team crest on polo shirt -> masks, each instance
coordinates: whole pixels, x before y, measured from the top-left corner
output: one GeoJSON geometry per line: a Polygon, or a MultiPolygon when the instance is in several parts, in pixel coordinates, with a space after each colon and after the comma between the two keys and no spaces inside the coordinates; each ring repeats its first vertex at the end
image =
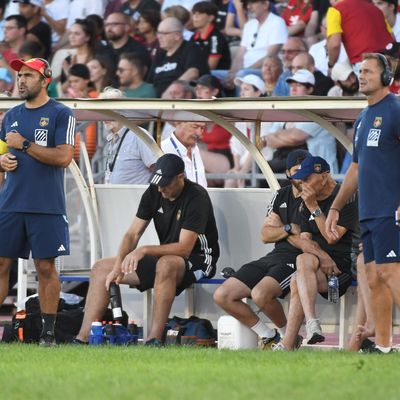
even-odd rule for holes
{"type": "Polygon", "coordinates": [[[381,132],[381,129],[370,129],[367,139],[367,144],[365,144],[369,147],[378,147],[379,145],[379,140],[381,132]]]}
{"type": "Polygon", "coordinates": [[[181,215],[182,213],[180,209],[179,209],[176,215],[176,220],[179,221],[181,217],[181,215]]]}
{"type": "Polygon", "coordinates": [[[382,124],[382,117],[375,117],[375,119],[373,123],[374,128],[379,128],[382,124]]]}
{"type": "Polygon", "coordinates": [[[49,118],[45,117],[41,117],[39,124],[42,128],[48,125],[49,123],[49,118]]]}
{"type": "Polygon", "coordinates": [[[320,173],[321,171],[321,164],[314,164],[314,170],[316,173],[320,173]]]}

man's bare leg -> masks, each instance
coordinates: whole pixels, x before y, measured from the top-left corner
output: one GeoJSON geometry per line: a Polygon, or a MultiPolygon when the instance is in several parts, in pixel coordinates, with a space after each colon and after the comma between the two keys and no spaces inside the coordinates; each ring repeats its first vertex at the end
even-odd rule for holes
{"type": "Polygon", "coordinates": [[[9,288],[9,278],[10,268],[12,264],[13,260],[9,258],[0,257],[0,306],[2,305],[4,301],[7,296],[9,288]]]}
{"type": "Polygon", "coordinates": [[[38,275],[39,289],[38,288],[39,296],[40,306],[42,314],[56,314],[58,307],[60,291],[61,286],[56,269],[55,268],[54,258],[50,259],[35,259],[34,261],[36,269],[38,275]]]}
{"type": "Polygon", "coordinates": [[[183,279],[185,272],[185,264],[183,258],[176,256],[163,256],[158,261],[156,267],[156,273],[154,285],[153,298],[152,322],[149,334],[148,339],[161,339],[165,325],[171,310],[172,304],[176,295],[176,288],[183,279]]]}

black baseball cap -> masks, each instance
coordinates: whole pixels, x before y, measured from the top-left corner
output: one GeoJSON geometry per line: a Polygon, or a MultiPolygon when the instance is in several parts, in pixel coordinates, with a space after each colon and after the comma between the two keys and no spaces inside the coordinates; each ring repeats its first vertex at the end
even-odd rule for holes
{"type": "Polygon", "coordinates": [[[312,174],[321,174],[326,172],[330,172],[330,167],[326,160],[321,157],[315,156],[309,156],[303,160],[300,166],[298,171],[290,178],[294,179],[301,180],[306,178],[312,174]]]}
{"type": "Polygon", "coordinates": [[[174,154],[167,153],[160,157],[157,161],[155,167],[155,171],[151,177],[148,183],[162,187],[167,186],[172,180],[176,176],[184,172],[185,168],[184,161],[178,156],[174,154]]]}
{"type": "Polygon", "coordinates": [[[297,149],[292,151],[288,154],[286,161],[286,169],[288,170],[290,169],[296,165],[300,165],[302,161],[306,158],[311,155],[307,150],[301,149],[297,149]]]}
{"type": "Polygon", "coordinates": [[[220,90],[221,93],[222,89],[222,86],[220,80],[214,76],[209,74],[204,74],[206,75],[202,75],[199,79],[189,82],[191,86],[201,85],[209,88],[214,89],[216,88],[220,90]]]}

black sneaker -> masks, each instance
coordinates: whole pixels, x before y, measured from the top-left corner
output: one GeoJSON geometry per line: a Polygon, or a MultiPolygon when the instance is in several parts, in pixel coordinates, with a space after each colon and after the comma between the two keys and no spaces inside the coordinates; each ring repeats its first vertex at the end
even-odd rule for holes
{"type": "Polygon", "coordinates": [[[281,337],[277,329],[275,329],[275,334],[274,336],[270,338],[264,337],[260,338],[258,342],[258,348],[262,350],[271,350],[273,345],[275,345],[279,343],[281,339],[281,337]]]}
{"type": "Polygon", "coordinates": [[[53,335],[48,335],[46,334],[41,337],[39,341],[39,346],[42,347],[56,347],[57,345],[55,338],[53,335]]]}
{"type": "Polygon", "coordinates": [[[360,346],[360,350],[362,350],[366,352],[368,352],[369,349],[375,346],[375,343],[369,339],[367,338],[362,341],[360,346]]]}
{"type": "Polygon", "coordinates": [[[155,338],[153,338],[148,340],[147,340],[144,345],[146,346],[153,347],[162,347],[162,343],[159,339],[155,338]]]}
{"type": "Polygon", "coordinates": [[[80,340],[75,337],[76,338],[71,339],[68,343],[68,344],[80,346],[81,345],[88,345],[88,342],[85,342],[80,340]]]}
{"type": "Polygon", "coordinates": [[[391,348],[391,350],[387,353],[385,353],[378,348],[376,346],[374,342],[370,347],[364,349],[360,349],[359,353],[369,354],[373,353],[378,354],[386,354],[397,353],[397,351],[395,349],[391,348]]]}

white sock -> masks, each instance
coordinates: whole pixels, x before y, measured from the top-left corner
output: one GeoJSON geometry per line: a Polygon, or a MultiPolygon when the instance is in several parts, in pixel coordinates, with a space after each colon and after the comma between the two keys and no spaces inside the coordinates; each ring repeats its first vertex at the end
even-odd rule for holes
{"type": "Polygon", "coordinates": [[[286,330],[287,325],[284,326],[280,328],[278,328],[278,330],[280,334],[282,337],[285,336],[286,330]]]}
{"type": "Polygon", "coordinates": [[[375,347],[384,353],[389,353],[391,349],[391,347],[381,347],[383,346],[376,345],[375,347]]]}
{"type": "Polygon", "coordinates": [[[253,326],[250,328],[260,337],[265,337],[270,338],[274,337],[276,333],[275,330],[271,329],[264,324],[261,320],[257,320],[259,321],[253,326]]]}

